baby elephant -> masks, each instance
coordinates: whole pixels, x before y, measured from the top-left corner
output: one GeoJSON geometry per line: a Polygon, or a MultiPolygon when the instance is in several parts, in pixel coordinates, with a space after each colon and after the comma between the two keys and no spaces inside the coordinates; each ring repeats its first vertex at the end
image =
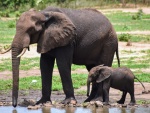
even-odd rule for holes
{"type": "Polygon", "coordinates": [[[121,99],[116,103],[123,104],[124,104],[127,92],[128,93],[129,93],[131,98],[130,105],[134,105],[135,104],[134,87],[134,79],[137,79],[142,85],[144,89],[145,91],[145,89],[144,85],[140,82],[138,78],[135,77],[131,70],[125,67],[115,68],[100,65],[95,67],[90,70],[87,82],[87,94],[89,97],[90,88],[90,84],[92,81],[92,85],[94,83],[100,84],[98,83],[102,83],[103,99],[104,104],[108,104],[109,100],[109,91],[110,87],[121,90],[123,93],[121,99]]]}

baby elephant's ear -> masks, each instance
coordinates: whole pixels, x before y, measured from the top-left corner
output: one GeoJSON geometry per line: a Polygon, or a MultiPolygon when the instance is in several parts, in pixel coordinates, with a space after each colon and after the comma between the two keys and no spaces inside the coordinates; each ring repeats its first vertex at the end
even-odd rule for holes
{"type": "Polygon", "coordinates": [[[111,70],[107,68],[102,68],[99,70],[99,74],[97,78],[96,82],[99,83],[110,77],[111,73],[111,70]]]}

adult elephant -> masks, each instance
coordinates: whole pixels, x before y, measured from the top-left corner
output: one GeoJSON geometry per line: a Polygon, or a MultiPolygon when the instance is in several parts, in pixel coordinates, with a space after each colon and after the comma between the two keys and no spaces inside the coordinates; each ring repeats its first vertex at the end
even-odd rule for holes
{"type": "Polygon", "coordinates": [[[53,69],[55,60],[55,58],[61,78],[64,92],[67,97],[61,102],[65,104],[73,102],[73,99],[76,103],[73,86],[71,76],[71,64],[85,65],[88,71],[93,67],[98,65],[103,64],[111,67],[115,51],[119,62],[118,51],[118,42],[116,34],[111,24],[107,18],[101,13],[96,10],[92,9],[88,9],[76,10],[59,8],[49,7],[44,10],[38,11],[32,9],[22,14],[17,22],[16,27],[16,33],[13,40],[11,47],[12,51],[12,60],[13,82],[12,99],[14,107],[17,106],[19,74],[20,57],[25,53],[26,49],[28,49],[30,44],[37,43],[37,52],[41,53],[40,62],[40,66],[42,82],[42,98],[36,103],[43,103],[47,101],[51,101],[50,96],[51,96],[52,76],[53,69]]]}

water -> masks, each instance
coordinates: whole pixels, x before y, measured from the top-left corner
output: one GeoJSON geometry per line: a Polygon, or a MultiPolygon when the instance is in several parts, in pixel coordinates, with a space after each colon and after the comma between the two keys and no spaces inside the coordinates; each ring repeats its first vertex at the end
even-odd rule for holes
{"type": "Polygon", "coordinates": [[[29,110],[25,107],[19,107],[15,108],[8,106],[10,107],[6,107],[6,106],[4,107],[0,107],[0,113],[150,113],[150,108],[138,107],[140,108],[106,108],[108,107],[101,108],[89,107],[91,108],[76,107],[77,108],[73,107],[59,108],[53,108],[55,107],[50,108],[46,108],[46,107],[41,109],[35,110],[29,110]]]}

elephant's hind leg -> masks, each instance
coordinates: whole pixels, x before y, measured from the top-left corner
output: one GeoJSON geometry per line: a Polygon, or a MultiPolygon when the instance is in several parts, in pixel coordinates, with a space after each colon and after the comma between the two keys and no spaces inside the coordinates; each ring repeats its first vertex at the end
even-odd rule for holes
{"type": "Polygon", "coordinates": [[[131,101],[130,101],[129,105],[134,105],[136,103],[134,93],[134,84],[132,84],[132,86],[129,91],[130,97],[131,97],[131,101]]]}
{"type": "Polygon", "coordinates": [[[99,64],[104,64],[106,66],[110,66],[111,68],[113,60],[115,52],[117,48],[117,43],[116,45],[117,41],[116,42],[112,41],[111,43],[111,39],[109,43],[108,41],[103,47],[102,51],[100,55],[99,64]]]}
{"type": "Polygon", "coordinates": [[[124,104],[127,92],[128,91],[123,91],[123,93],[121,98],[118,102],[117,100],[117,103],[122,104],[124,104]]]}

